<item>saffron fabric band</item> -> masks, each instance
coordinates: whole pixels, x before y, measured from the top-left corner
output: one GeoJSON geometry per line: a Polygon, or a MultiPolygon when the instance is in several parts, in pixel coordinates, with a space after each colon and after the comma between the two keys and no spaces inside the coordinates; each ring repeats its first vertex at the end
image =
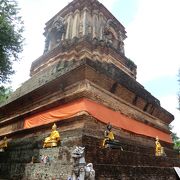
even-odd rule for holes
{"type": "Polygon", "coordinates": [[[168,143],[172,143],[172,139],[170,135],[171,134],[166,133],[155,128],[138,121],[126,116],[122,114],[118,111],[118,112],[112,110],[103,105],[91,100],[84,98],[77,100],[45,111],[32,116],[25,119],[24,128],[30,128],[41,125],[50,123],[51,122],[59,121],[63,119],[67,119],[76,116],[80,113],[84,111],[88,113],[100,121],[106,123],[111,122],[112,125],[119,128],[132,132],[137,134],[155,138],[157,136],[162,140],[168,142],[168,143]]]}

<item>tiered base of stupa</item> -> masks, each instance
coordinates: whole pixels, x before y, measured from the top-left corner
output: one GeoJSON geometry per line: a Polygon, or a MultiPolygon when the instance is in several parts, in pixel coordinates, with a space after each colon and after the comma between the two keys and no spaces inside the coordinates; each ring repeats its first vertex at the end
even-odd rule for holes
{"type": "Polygon", "coordinates": [[[32,180],[39,179],[53,179],[66,180],[71,174],[73,167],[73,162],[71,157],[71,153],[75,146],[81,146],[85,147],[85,158],[87,163],[92,162],[96,173],[96,180],[104,180],[108,179],[115,180],[143,179],[150,180],[162,179],[171,180],[176,180],[176,174],[173,168],[180,166],[180,163],[175,154],[168,143],[164,143],[166,153],[168,157],[155,157],[154,152],[154,140],[150,138],[144,137],[114,128],[114,132],[116,132],[116,138],[120,141],[123,151],[119,149],[102,149],[101,145],[103,137],[103,132],[106,128],[106,124],[100,122],[96,119],[89,115],[86,114],[64,120],[57,123],[58,129],[61,133],[61,146],[52,148],[42,148],[44,138],[48,136],[49,132],[48,126],[45,126],[40,129],[35,127],[32,131],[26,131],[22,134],[17,135],[16,138],[11,141],[7,150],[0,154],[0,179],[18,179],[16,180],[25,179],[32,180]],[[47,156],[48,158],[47,164],[40,161],[43,156],[47,156]]]}
{"type": "Polygon", "coordinates": [[[71,176],[73,165],[71,153],[75,146],[85,146],[85,158],[87,163],[92,162],[96,173],[96,180],[110,180],[149,179],[153,180],[158,179],[176,180],[176,174],[173,167],[180,167],[180,163],[172,149],[172,144],[169,131],[167,125],[171,119],[171,115],[160,106],[157,100],[132,78],[112,64],[107,62],[102,63],[94,60],[84,59],[80,61],[64,62],[60,62],[49,67],[35,75],[21,87],[17,90],[8,102],[1,107],[2,112],[0,134],[2,138],[6,135],[9,142],[6,151],[0,153],[0,179],[54,179],[67,180],[68,176],[71,176]],[[115,140],[119,140],[123,149],[103,149],[101,145],[108,121],[112,123],[115,140]],[[61,138],[61,146],[52,148],[43,148],[43,141],[50,133],[53,122],[56,122],[61,138]],[[161,143],[166,153],[166,157],[155,157],[155,137],[159,136],[161,143]],[[41,162],[44,156],[48,157],[48,163],[41,162]]]}

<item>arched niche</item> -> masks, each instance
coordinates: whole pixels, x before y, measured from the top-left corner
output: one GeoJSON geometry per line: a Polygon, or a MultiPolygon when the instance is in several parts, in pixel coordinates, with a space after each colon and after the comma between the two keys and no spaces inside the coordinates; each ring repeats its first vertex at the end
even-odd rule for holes
{"type": "Polygon", "coordinates": [[[45,43],[45,48],[44,52],[46,52],[52,49],[58,44],[59,44],[62,39],[62,38],[65,33],[65,26],[64,19],[61,17],[59,16],[55,18],[50,27],[46,30],[45,34],[46,38],[45,43]]]}
{"type": "Polygon", "coordinates": [[[121,35],[120,37],[120,32],[117,26],[114,22],[114,21],[110,19],[108,20],[107,21],[104,28],[104,37],[105,41],[109,44],[111,44],[111,46],[118,50],[120,50],[120,52],[124,53],[124,45],[123,40],[121,35]]]}

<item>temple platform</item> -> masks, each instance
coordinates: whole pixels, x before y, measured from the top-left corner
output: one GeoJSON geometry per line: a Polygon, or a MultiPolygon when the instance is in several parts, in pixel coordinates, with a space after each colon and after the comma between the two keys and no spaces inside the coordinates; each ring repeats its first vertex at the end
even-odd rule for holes
{"type": "Polygon", "coordinates": [[[74,176],[79,176],[76,170],[73,171],[73,161],[71,154],[73,150],[76,146],[80,146],[85,147],[85,160],[78,164],[92,163],[96,174],[95,179],[98,180],[177,180],[176,173],[173,168],[180,167],[180,160],[177,154],[173,149],[173,144],[169,128],[169,124],[173,121],[174,116],[161,106],[160,101],[149,92],[136,80],[137,68],[136,64],[131,60],[125,56],[124,41],[127,38],[124,26],[97,0],[74,0],[64,8],[46,23],[44,35],[45,35],[45,44],[44,53],[32,63],[30,73],[30,79],[25,82],[2,104],[0,104],[0,141],[6,136],[8,143],[4,152],[0,152],[0,179],[19,180],[67,180],[70,175],[74,172],[74,176]],[[113,135],[122,148],[118,149],[114,148],[103,148],[102,143],[103,139],[109,137],[105,135],[106,127],[110,123],[113,128],[113,135]],[[155,156],[155,150],[157,146],[155,145],[156,137],[159,137],[159,147],[163,147],[166,155],[159,157],[155,156]],[[51,135],[51,128],[55,122],[57,129],[53,132],[60,133],[58,140],[51,135]],[[49,148],[42,148],[52,145],[52,138],[56,142],[60,140],[60,146],[49,148]],[[46,137],[47,142],[44,143],[46,137]]]}
{"type": "Polygon", "coordinates": [[[85,147],[85,158],[87,163],[92,162],[96,173],[96,180],[108,180],[110,179],[115,180],[120,179],[124,180],[135,179],[139,180],[144,179],[152,180],[159,179],[176,180],[177,178],[173,167],[180,167],[180,162],[177,155],[165,141],[163,145],[167,144],[165,150],[167,157],[156,157],[154,152],[155,148],[154,141],[148,138],[131,134],[131,139],[129,133],[122,130],[120,131],[115,128],[114,131],[117,132],[115,136],[121,144],[123,148],[123,151],[119,149],[102,148],[101,145],[103,137],[103,130],[106,129],[106,124],[101,123],[94,118],[88,115],[80,115],[80,116],[57,123],[58,129],[61,135],[61,146],[52,148],[42,148],[44,139],[49,133],[48,126],[40,129],[36,129],[33,134],[28,132],[23,132],[23,134],[17,134],[18,138],[14,139],[9,142],[8,149],[4,152],[0,153],[0,178],[9,179],[28,179],[57,179],[66,180],[71,174],[73,163],[71,156],[71,153],[75,146],[81,146],[85,147]],[[48,157],[47,163],[43,163],[41,159],[43,155],[48,157]],[[33,156],[33,162],[31,161],[33,156]]]}

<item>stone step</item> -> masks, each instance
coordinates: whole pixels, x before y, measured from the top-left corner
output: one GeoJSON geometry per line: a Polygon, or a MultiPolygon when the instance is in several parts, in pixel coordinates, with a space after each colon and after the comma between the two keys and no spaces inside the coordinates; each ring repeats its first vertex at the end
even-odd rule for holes
{"type": "Polygon", "coordinates": [[[96,179],[101,180],[178,180],[178,178],[173,168],[159,167],[153,166],[155,167],[143,166],[126,166],[114,165],[108,164],[110,165],[104,164],[95,164],[94,167],[96,171],[96,179]]]}
{"type": "Polygon", "coordinates": [[[23,163],[10,163],[12,164],[4,163],[0,163],[0,180],[3,179],[9,179],[18,180],[22,179],[26,180],[30,179],[33,180],[48,179],[52,179],[67,180],[67,179],[71,174],[72,167],[72,163],[68,162],[63,164],[61,163],[56,162],[56,163],[49,161],[51,162],[45,163],[27,163],[29,164],[23,163]]]}
{"type": "MultiPolygon", "coordinates": [[[[121,165],[105,164],[94,164],[94,168],[96,172],[96,179],[99,180],[177,180],[178,178],[173,168],[162,167],[152,166],[125,166],[121,165]]],[[[17,167],[16,168],[12,168],[13,164],[11,165],[10,169],[15,169],[10,171],[9,177],[7,177],[5,173],[4,173],[0,170],[1,177],[4,179],[10,179],[17,180],[22,179],[26,180],[31,179],[35,180],[46,179],[50,179],[67,180],[67,179],[71,174],[71,172],[72,164],[67,164],[62,165],[61,163],[49,163],[45,164],[41,163],[36,163],[32,164],[30,163],[28,164],[19,164],[13,165],[17,167]],[[10,175],[13,174],[13,176],[10,175]]],[[[2,167],[1,164],[0,167],[2,167]]]]}
{"type": "Polygon", "coordinates": [[[13,150],[9,151],[8,148],[5,152],[1,152],[0,155],[0,163],[8,163],[6,162],[12,163],[10,162],[19,163],[29,163],[32,161],[32,157],[36,162],[40,162],[42,155],[47,156],[51,158],[51,161],[55,162],[59,160],[59,159],[63,160],[61,159],[65,158],[64,155],[70,162],[71,155],[70,153],[74,147],[59,146],[59,147],[50,148],[34,149],[27,149],[21,150],[23,149],[17,150],[13,150]]]}
{"type": "MultiPolygon", "coordinates": [[[[157,157],[153,155],[149,154],[144,154],[136,152],[128,151],[124,150],[122,151],[119,149],[103,149],[98,147],[90,146],[86,146],[86,160],[87,162],[107,164],[111,164],[130,165],[138,166],[141,165],[146,166],[175,167],[175,166],[179,167],[180,163],[179,159],[175,158],[167,157],[157,157]]],[[[43,155],[47,156],[50,158],[51,162],[58,162],[63,164],[64,162],[68,161],[72,161],[71,158],[71,152],[74,147],[73,147],[59,146],[61,147],[49,148],[45,149],[23,150],[8,151],[1,153],[0,154],[0,163],[12,163],[10,162],[19,163],[30,163],[32,160],[32,156],[34,161],[35,162],[40,162],[43,155]]]]}
{"type": "Polygon", "coordinates": [[[154,155],[141,154],[141,153],[123,150],[122,152],[120,149],[104,149],[96,147],[92,147],[88,146],[90,147],[86,147],[86,160],[87,162],[91,162],[95,164],[111,164],[124,165],[143,166],[150,166],[169,167],[176,167],[174,166],[180,167],[180,162],[178,158],[162,157],[157,157],[154,155]]]}
{"type": "Polygon", "coordinates": [[[67,174],[69,175],[71,171],[72,165],[72,161],[70,151],[75,148],[73,147],[56,147],[52,148],[39,149],[29,150],[22,150],[8,151],[1,153],[0,154],[0,178],[15,179],[19,180],[20,179],[44,179],[56,179],[65,179],[67,180],[67,174]],[[46,164],[41,160],[42,156],[48,156],[48,161],[46,164]],[[32,156],[34,157],[33,160],[33,164],[32,161],[32,156]],[[13,175],[13,177],[10,176],[13,175]]]}
{"type": "MultiPolygon", "coordinates": [[[[141,153],[141,154],[154,155],[155,153],[155,145],[154,147],[150,146],[148,147],[133,141],[122,139],[121,138],[120,143],[121,145],[124,150],[127,151],[141,153]]],[[[90,136],[83,136],[83,145],[86,147],[90,146],[95,147],[100,147],[102,143],[102,139],[97,138],[90,136]]],[[[177,158],[178,155],[177,154],[174,150],[169,147],[170,148],[166,147],[164,149],[166,154],[168,157],[177,158]]]]}
{"type": "MultiPolygon", "coordinates": [[[[92,162],[94,166],[97,173],[98,180],[124,180],[128,180],[133,179],[133,175],[137,179],[142,176],[139,175],[140,173],[145,180],[147,176],[151,177],[147,180],[166,179],[165,174],[170,180],[174,180],[174,172],[171,167],[175,166],[180,167],[180,162],[175,158],[171,158],[174,156],[166,157],[155,157],[151,150],[142,146],[138,145],[132,145],[123,143],[123,147],[124,151],[116,149],[104,149],[100,148],[100,139],[89,137],[82,140],[82,146],[86,147],[85,151],[86,161],[88,163],[92,162]],[[102,173],[106,170],[104,177],[102,173]],[[159,179],[158,177],[159,172],[159,179]]],[[[62,145],[59,147],[43,149],[39,143],[43,141],[39,139],[32,141],[24,140],[26,141],[19,140],[19,142],[14,143],[10,144],[9,148],[4,152],[0,154],[0,178],[8,179],[12,179],[11,175],[13,175],[13,179],[43,179],[55,179],[67,180],[67,176],[71,171],[72,165],[71,152],[75,147],[67,137],[67,141],[63,140],[62,145]],[[49,157],[49,163],[45,164],[40,162],[43,155],[49,157]],[[31,163],[33,157],[34,163],[31,163]],[[32,144],[29,142],[34,142],[32,144]]]]}
{"type": "Polygon", "coordinates": [[[67,179],[71,174],[72,167],[72,163],[68,162],[64,163],[66,164],[58,163],[52,163],[50,162],[45,164],[41,163],[27,164],[25,168],[25,172],[23,176],[23,179],[34,179],[32,180],[38,179],[36,180],[43,179],[50,179],[67,180],[67,179]]]}
{"type": "MultiPolygon", "coordinates": [[[[174,165],[176,159],[165,157],[157,157],[150,155],[142,154],[135,152],[126,151],[122,151],[115,149],[102,149],[98,147],[88,146],[90,147],[86,147],[86,163],[93,162],[94,166],[97,173],[98,180],[116,180],[120,179],[129,180],[133,179],[133,175],[137,180],[144,179],[151,180],[162,179],[175,180],[174,170],[168,167],[179,166],[180,168],[180,163],[174,165]],[[104,174],[100,173],[103,171],[107,172],[104,174]],[[164,171],[167,170],[167,172],[164,171]]],[[[23,179],[57,179],[66,180],[68,176],[71,172],[72,164],[71,154],[70,153],[74,147],[69,147],[63,146],[61,147],[50,148],[44,149],[37,149],[33,151],[37,153],[34,159],[35,163],[30,163],[32,159],[31,158],[32,153],[28,155],[29,151],[21,151],[17,154],[13,154],[12,152],[5,152],[0,154],[0,175],[4,178],[23,179]],[[49,157],[49,162],[46,164],[40,162],[40,158],[43,154],[49,157]],[[3,158],[6,155],[10,156],[5,158],[5,159],[9,161],[4,161],[3,158]],[[7,173],[10,177],[13,173],[13,177],[7,178],[7,173]],[[22,163],[22,159],[26,161],[22,163]],[[27,161],[28,157],[29,159],[28,163],[27,161]]]]}

